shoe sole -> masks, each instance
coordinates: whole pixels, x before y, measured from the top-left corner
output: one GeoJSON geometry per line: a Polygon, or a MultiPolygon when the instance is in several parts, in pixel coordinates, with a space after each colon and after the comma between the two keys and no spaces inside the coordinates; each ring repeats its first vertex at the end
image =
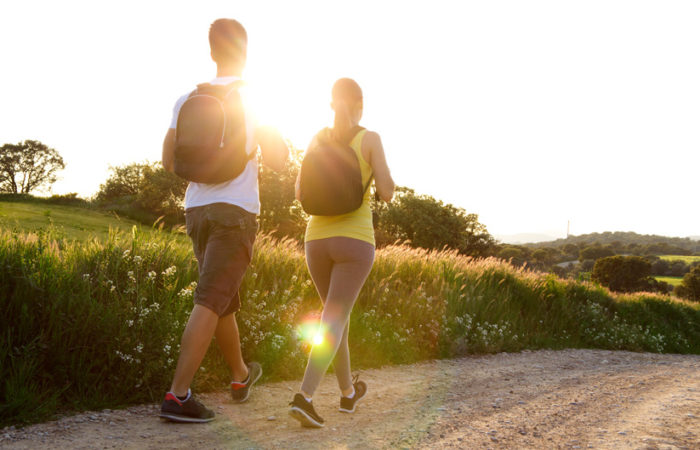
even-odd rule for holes
{"type": "Polygon", "coordinates": [[[358,398],[354,404],[352,410],[345,409],[341,407],[340,409],[339,407],[339,411],[345,413],[354,413],[358,404],[361,402],[365,395],[362,395],[364,396],[358,398]]]}
{"type": "Polygon", "coordinates": [[[246,395],[244,398],[240,399],[233,399],[234,403],[241,403],[246,402],[250,395],[250,392],[254,384],[258,381],[262,374],[262,370],[260,370],[260,371],[256,377],[251,382],[246,395]]]}
{"type": "Polygon", "coordinates": [[[186,416],[182,416],[174,414],[165,413],[161,413],[160,416],[162,419],[174,422],[183,423],[204,423],[209,422],[214,420],[214,417],[208,418],[195,418],[186,416]]]}
{"type": "Polygon", "coordinates": [[[304,411],[300,408],[296,407],[292,407],[289,412],[289,415],[300,422],[302,426],[312,428],[320,428],[324,427],[324,424],[318,422],[311,417],[304,411]]]}

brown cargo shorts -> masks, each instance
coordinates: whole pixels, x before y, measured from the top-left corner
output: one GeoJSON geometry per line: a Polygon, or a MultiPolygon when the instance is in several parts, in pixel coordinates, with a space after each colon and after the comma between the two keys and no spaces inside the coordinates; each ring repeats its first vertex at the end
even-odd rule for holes
{"type": "Polygon", "coordinates": [[[194,303],[207,307],[221,317],[237,312],[240,308],[239,288],[252,258],[254,242],[258,226],[256,215],[237,206],[225,203],[214,203],[207,205],[189,208],[185,212],[187,233],[193,243],[194,253],[198,262],[199,280],[194,295],[194,303]]]}

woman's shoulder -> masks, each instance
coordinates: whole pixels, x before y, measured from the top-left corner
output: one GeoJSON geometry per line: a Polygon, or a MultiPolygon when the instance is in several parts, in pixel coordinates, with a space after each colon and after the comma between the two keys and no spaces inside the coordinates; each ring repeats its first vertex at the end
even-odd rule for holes
{"type": "Polygon", "coordinates": [[[381,138],[379,134],[375,131],[369,130],[367,129],[362,139],[362,143],[363,149],[367,148],[371,150],[381,146],[381,138]]]}

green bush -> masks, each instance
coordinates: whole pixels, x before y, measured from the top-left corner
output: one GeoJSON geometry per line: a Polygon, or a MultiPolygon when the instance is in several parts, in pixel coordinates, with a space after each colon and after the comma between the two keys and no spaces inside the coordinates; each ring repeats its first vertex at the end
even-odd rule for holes
{"type": "Polygon", "coordinates": [[[158,163],[147,162],[135,163],[111,168],[111,175],[100,188],[95,197],[95,201],[100,207],[115,211],[137,221],[150,225],[160,218],[168,225],[180,224],[184,222],[184,209],[182,201],[187,187],[186,181],[167,171],[158,163]]]}
{"type": "Polygon", "coordinates": [[[651,286],[651,264],[646,260],[638,256],[611,256],[601,258],[596,261],[591,275],[591,279],[616,292],[630,292],[646,290],[650,290],[651,286]]]}
{"type": "Polygon", "coordinates": [[[700,265],[695,265],[689,273],[685,274],[680,285],[676,287],[675,291],[678,296],[696,302],[700,302],[700,265]]]}

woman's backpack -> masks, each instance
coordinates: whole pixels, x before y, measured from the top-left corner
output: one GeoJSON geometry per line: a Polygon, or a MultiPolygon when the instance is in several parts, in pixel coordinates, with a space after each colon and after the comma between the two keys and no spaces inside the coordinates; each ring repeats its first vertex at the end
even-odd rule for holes
{"type": "Polygon", "coordinates": [[[362,204],[364,195],[371,182],[371,177],[367,184],[363,186],[360,164],[355,151],[349,144],[356,135],[365,128],[357,126],[350,134],[350,140],[346,142],[338,142],[330,138],[329,133],[320,133],[317,137],[317,144],[306,152],[300,168],[300,201],[305,212],[312,215],[325,216],[334,216],[349,213],[359,208],[362,204]]]}
{"type": "Polygon", "coordinates": [[[255,156],[255,151],[249,156],[246,151],[246,125],[244,108],[238,90],[242,82],[238,81],[227,85],[200,84],[187,98],[179,112],[176,129],[176,141],[174,153],[174,172],[186,180],[199,183],[216,184],[234,179],[243,172],[248,162],[255,156]]]}

